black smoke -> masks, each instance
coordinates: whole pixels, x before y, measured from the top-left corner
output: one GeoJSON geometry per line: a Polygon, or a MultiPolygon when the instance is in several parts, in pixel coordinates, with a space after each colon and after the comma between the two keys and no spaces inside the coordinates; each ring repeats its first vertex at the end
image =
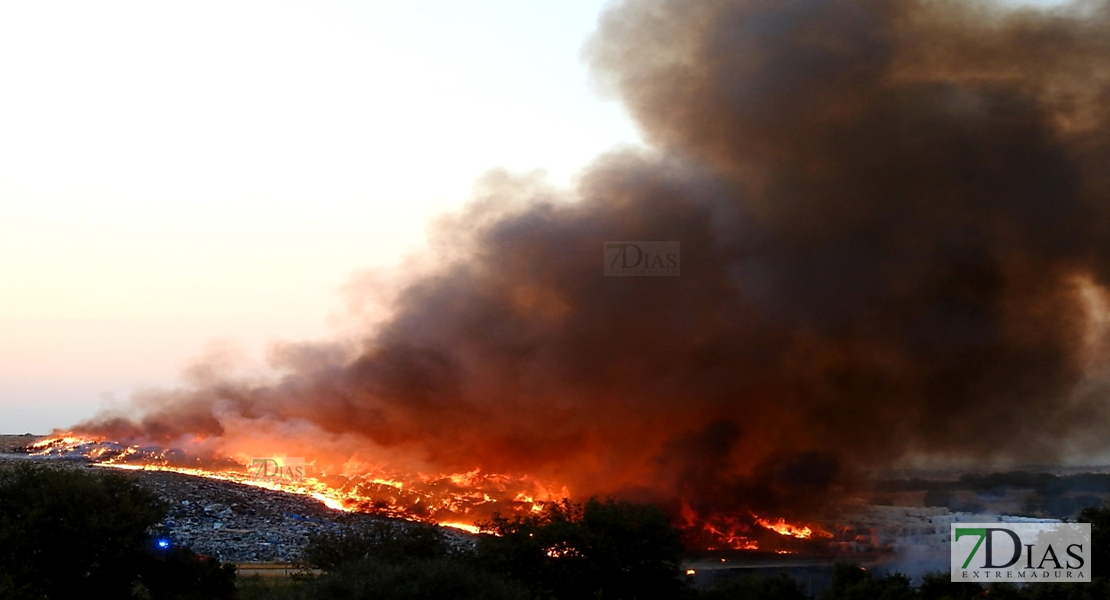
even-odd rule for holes
{"type": "Polygon", "coordinates": [[[162,394],[138,416],[88,422],[78,429],[150,443],[194,435],[232,447],[246,422],[293,433],[305,427],[320,444],[340,437],[351,454],[387,457],[445,470],[528,474],[566,484],[574,494],[637,492],[707,507],[805,507],[850,480],[852,471],[913,459],[1048,462],[1105,448],[1104,330],[1096,326],[1110,273],[1110,3],[1092,0],[1044,12],[949,0],[624,0],[606,10],[585,53],[599,82],[622,99],[651,147],[603,155],[583,172],[574,191],[562,192],[530,179],[494,173],[485,178],[468,210],[440,221],[419,275],[397,274],[391,316],[368,333],[353,356],[309,345],[290,355],[284,380],[265,385],[226,380],[162,394]],[[680,277],[603,277],[602,243],[614,240],[681,241],[680,277]]]}

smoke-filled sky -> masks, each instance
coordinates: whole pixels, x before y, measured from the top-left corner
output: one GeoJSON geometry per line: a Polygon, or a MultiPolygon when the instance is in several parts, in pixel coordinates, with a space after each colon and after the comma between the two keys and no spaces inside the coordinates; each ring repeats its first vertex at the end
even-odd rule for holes
{"type": "MultiPolygon", "coordinates": [[[[1108,132],[1110,84],[1109,4],[1090,1],[1051,13],[1006,11],[984,3],[931,0],[715,0],[703,2],[632,0],[609,7],[583,52],[597,87],[619,99],[639,128],[645,147],[610,150],[586,165],[572,185],[498,171],[477,181],[468,207],[433,222],[430,247],[395,271],[364,272],[345,289],[356,326],[331,341],[277,345],[269,355],[280,382],[225,375],[226,355],[194,365],[181,389],[139,394],[136,408],[82,427],[128,442],[186,443],[215,452],[258,448],[341,462],[353,456],[402,468],[525,473],[567,484],[577,493],[695,494],[699,508],[742,495],[750,505],[793,506],[850,474],[852,464],[892,464],[914,455],[965,460],[1051,461],[1105,450],[1106,389],[1105,286],[1110,282],[1108,132]],[[678,240],[683,244],[681,277],[602,277],[600,249],[604,240],[678,240]]],[[[295,252],[273,263],[273,278],[317,264],[295,252]]],[[[423,156],[413,179],[438,178],[439,160],[423,156]]],[[[456,102],[450,93],[415,101],[424,110],[456,102]]],[[[173,279],[172,265],[157,275],[173,279]]]]}
{"type": "Polygon", "coordinates": [[[269,382],[227,375],[220,356],[192,368],[185,387],[142,394],[128,411],[96,418],[79,429],[130,443],[185,446],[191,451],[303,455],[319,464],[385,464],[398,469],[526,474],[567,485],[576,494],[619,493],[689,501],[697,511],[736,503],[797,508],[853,477],[856,466],[898,465],[920,460],[1049,462],[1096,456],[1106,451],[1110,261],[1110,1],[1086,2],[1048,13],[951,0],[631,0],[608,7],[584,52],[597,86],[624,102],[647,146],[606,152],[589,164],[569,189],[530,175],[491,173],[478,181],[468,207],[434,221],[429,248],[397,271],[365,274],[348,287],[349,299],[365,320],[361,335],[274,347],[270,359],[282,378],[269,382]],[[604,277],[600,251],[605,240],[681,241],[679,277],[604,277]]]}
{"type": "Polygon", "coordinates": [[[90,416],[105,405],[124,402],[138,387],[173,384],[194,358],[211,351],[241,355],[244,364],[262,363],[269,340],[331,337],[348,310],[342,288],[362,269],[391,265],[421,245],[430,218],[467,200],[474,181],[488,169],[545,170],[555,184],[564,184],[598,153],[618,145],[639,143],[635,129],[619,102],[596,95],[579,54],[601,11],[602,1],[234,1],[148,2],[0,2],[0,432],[46,431],[90,416]]]}

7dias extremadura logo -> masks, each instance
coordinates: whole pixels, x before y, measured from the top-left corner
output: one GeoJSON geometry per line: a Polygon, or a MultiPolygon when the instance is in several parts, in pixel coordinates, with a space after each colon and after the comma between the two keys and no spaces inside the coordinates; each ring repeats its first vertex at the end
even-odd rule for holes
{"type": "Polygon", "coordinates": [[[1080,523],[951,523],[951,578],[953,582],[962,581],[988,582],[995,581],[1024,582],[1091,582],[1091,524],[1080,523]]]}

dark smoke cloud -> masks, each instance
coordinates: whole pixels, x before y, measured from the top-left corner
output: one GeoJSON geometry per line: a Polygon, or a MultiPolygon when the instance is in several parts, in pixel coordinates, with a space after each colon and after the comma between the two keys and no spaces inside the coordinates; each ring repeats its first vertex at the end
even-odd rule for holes
{"type": "Polygon", "coordinates": [[[307,427],[320,445],[342,437],[346,448],[448,470],[526,473],[561,481],[579,495],[634,490],[661,498],[680,496],[709,511],[721,506],[808,506],[821,491],[844,485],[854,467],[885,465],[916,456],[962,460],[1056,460],[1069,453],[1101,451],[1106,423],[1101,298],[1110,277],[1110,35],[1110,2],[1085,2],[1048,13],[1007,11],[990,4],[939,0],[626,0],[606,11],[586,54],[600,82],[624,100],[653,150],[617,152],[597,159],[571,194],[548,189],[541,182],[494,173],[483,180],[471,208],[440,223],[420,274],[398,280],[392,311],[353,355],[327,345],[291,347],[282,355],[289,374],[278,384],[258,385],[228,380],[157,396],[139,419],[103,419],[80,427],[120,437],[168,442],[193,433],[218,441],[264,425],[290,434],[307,427]],[[601,247],[605,240],[678,240],[682,243],[681,277],[602,277],[601,247]]]}

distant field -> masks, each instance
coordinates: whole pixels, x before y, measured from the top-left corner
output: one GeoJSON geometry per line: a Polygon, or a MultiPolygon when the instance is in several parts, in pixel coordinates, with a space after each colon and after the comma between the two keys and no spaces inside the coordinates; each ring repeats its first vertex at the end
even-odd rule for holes
{"type": "Polygon", "coordinates": [[[27,434],[29,435],[0,435],[0,453],[12,452],[14,450],[45,438],[46,436],[27,434]]]}

